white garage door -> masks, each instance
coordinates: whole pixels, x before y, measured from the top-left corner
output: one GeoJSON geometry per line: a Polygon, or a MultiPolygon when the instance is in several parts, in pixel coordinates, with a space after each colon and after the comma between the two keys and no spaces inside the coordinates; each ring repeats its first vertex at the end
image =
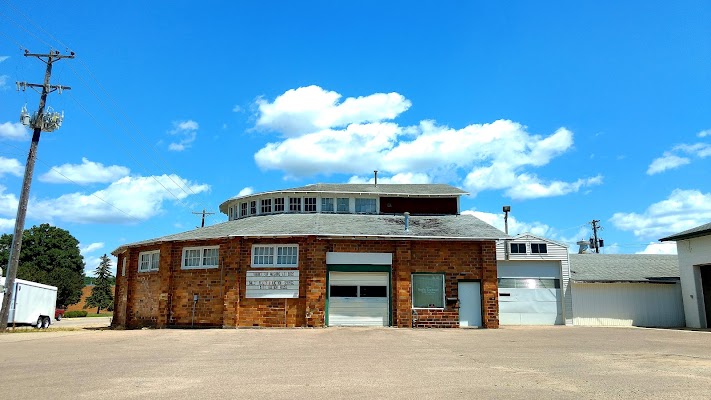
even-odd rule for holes
{"type": "Polygon", "coordinates": [[[595,326],[630,326],[653,327],[679,327],[685,325],[685,321],[681,289],[680,284],[624,283],[574,283],[572,287],[574,325],[595,326]]]}
{"type": "Polygon", "coordinates": [[[328,308],[329,326],[389,326],[389,281],[387,272],[334,272],[329,272],[329,303],[328,308]]]}
{"type": "Polygon", "coordinates": [[[501,325],[552,325],[564,323],[562,312],[562,296],[560,274],[560,266],[558,262],[537,261],[515,262],[498,262],[499,292],[499,317],[501,325]]]}

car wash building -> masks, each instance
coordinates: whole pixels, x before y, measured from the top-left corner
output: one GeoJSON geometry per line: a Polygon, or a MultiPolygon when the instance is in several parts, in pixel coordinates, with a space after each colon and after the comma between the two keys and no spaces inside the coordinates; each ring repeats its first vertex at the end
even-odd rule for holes
{"type": "Polygon", "coordinates": [[[112,253],[119,258],[113,325],[121,327],[187,327],[191,326],[254,327],[392,326],[397,327],[498,327],[496,241],[505,237],[504,233],[473,216],[460,214],[459,198],[466,193],[452,186],[439,184],[315,184],[297,188],[253,194],[229,199],[220,205],[220,211],[228,216],[227,222],[190,231],[121,246],[112,253]]]}

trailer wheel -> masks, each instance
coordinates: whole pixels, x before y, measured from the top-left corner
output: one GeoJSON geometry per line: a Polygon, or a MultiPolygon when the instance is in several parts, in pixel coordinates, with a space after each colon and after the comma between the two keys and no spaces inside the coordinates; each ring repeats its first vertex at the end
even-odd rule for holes
{"type": "Polygon", "coordinates": [[[49,328],[51,321],[49,317],[43,317],[43,319],[42,328],[45,329],[49,328]]]}
{"type": "Polygon", "coordinates": [[[37,321],[35,325],[36,330],[37,329],[41,329],[43,326],[44,322],[44,318],[41,316],[39,316],[37,321]]]}
{"type": "Polygon", "coordinates": [[[58,314],[56,318],[57,321],[61,321],[63,316],[62,314],[58,314]]]}

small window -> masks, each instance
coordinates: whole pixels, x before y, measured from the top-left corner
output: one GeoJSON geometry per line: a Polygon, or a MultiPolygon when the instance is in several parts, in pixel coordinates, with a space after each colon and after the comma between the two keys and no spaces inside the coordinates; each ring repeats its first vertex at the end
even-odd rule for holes
{"type": "Polygon", "coordinates": [[[498,278],[498,285],[499,289],[560,289],[560,280],[551,278],[498,278]]]}
{"type": "Polygon", "coordinates": [[[274,212],[284,212],[285,203],[284,202],[284,198],[275,198],[274,201],[274,212]]]}
{"type": "Polygon", "coordinates": [[[355,198],[355,213],[366,213],[371,214],[376,213],[376,199],[362,198],[355,198]]]}
{"type": "Polygon", "coordinates": [[[304,201],[304,211],[307,212],[316,212],[317,207],[316,206],[316,198],[305,198],[304,201]]]}
{"type": "Polygon", "coordinates": [[[298,267],[298,245],[252,245],[252,267],[298,267]]]}
{"type": "Polygon", "coordinates": [[[249,215],[247,214],[248,210],[248,203],[244,202],[240,204],[240,217],[243,217],[249,215]]]}
{"type": "Polygon", "coordinates": [[[124,254],[122,261],[122,271],[121,276],[125,276],[126,274],[127,257],[124,254]]]}
{"type": "Polygon", "coordinates": [[[337,212],[344,212],[346,213],[350,211],[349,202],[350,204],[350,199],[348,198],[338,198],[337,201],[337,212]]]}
{"type": "Polygon", "coordinates": [[[257,213],[257,202],[255,201],[251,201],[250,204],[250,215],[256,215],[257,213]]]}
{"type": "Polygon", "coordinates": [[[264,199],[262,200],[261,201],[261,212],[262,214],[271,213],[272,211],[272,199],[264,199]]]}
{"type": "Polygon", "coordinates": [[[232,220],[233,218],[233,208],[231,207],[229,207],[228,214],[229,212],[228,220],[232,220]]]}
{"type": "Polygon", "coordinates": [[[334,199],[332,198],[322,198],[321,201],[321,212],[333,212],[334,210],[334,199]]]}
{"type": "Polygon", "coordinates": [[[301,210],[301,198],[289,198],[289,211],[292,212],[300,212],[301,210]]]}
{"type": "Polygon", "coordinates": [[[187,269],[218,268],[219,264],[219,246],[210,246],[208,247],[189,247],[183,249],[182,260],[182,269],[187,269]]]}
{"type": "Polygon", "coordinates": [[[160,251],[150,251],[148,252],[143,252],[139,253],[139,265],[138,272],[145,272],[158,271],[159,267],[159,257],[160,251]]]}
{"type": "Polygon", "coordinates": [[[330,286],[330,297],[358,297],[358,286],[330,286]]]}
{"type": "Polygon", "coordinates": [[[381,298],[387,297],[387,286],[360,286],[360,297],[381,298]]]}
{"type": "Polygon", "coordinates": [[[524,243],[511,243],[510,246],[510,252],[513,254],[525,254],[526,252],[526,244],[524,243]]]}
{"type": "Polygon", "coordinates": [[[412,308],[444,308],[444,274],[412,274],[412,308]]]}
{"type": "Polygon", "coordinates": [[[532,243],[531,246],[531,252],[535,254],[547,254],[547,244],[541,243],[532,243]]]}

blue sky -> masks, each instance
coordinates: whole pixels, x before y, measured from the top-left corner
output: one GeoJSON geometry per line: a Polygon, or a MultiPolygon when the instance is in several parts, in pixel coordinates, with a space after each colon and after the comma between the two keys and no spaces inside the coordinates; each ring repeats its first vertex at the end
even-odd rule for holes
{"type": "MultiPolygon", "coordinates": [[[[71,86],[73,90],[50,95],[48,105],[65,113],[65,122],[58,132],[42,133],[26,227],[47,222],[68,230],[80,241],[89,271],[96,267],[100,255],[125,243],[193,229],[201,220],[192,211],[216,211],[221,202],[240,193],[265,191],[319,182],[365,182],[377,168],[383,181],[449,183],[473,193],[462,200],[462,211],[471,212],[490,223],[502,227],[501,205],[511,204],[511,233],[529,231],[571,244],[590,235],[589,220],[601,220],[606,253],[675,252],[675,247],[654,244],[660,237],[711,221],[711,23],[711,4],[706,1],[584,2],[449,2],[445,4],[402,2],[283,2],[243,4],[202,2],[139,3],[73,2],[61,5],[14,0],[0,0],[0,233],[12,232],[30,133],[16,123],[22,105],[36,110],[39,95],[33,92],[16,92],[14,81],[42,82],[44,63],[22,56],[23,51],[73,50],[78,58],[55,63],[51,83],[71,86]]],[[[207,218],[207,225],[227,220],[220,213],[207,218]]]]}

